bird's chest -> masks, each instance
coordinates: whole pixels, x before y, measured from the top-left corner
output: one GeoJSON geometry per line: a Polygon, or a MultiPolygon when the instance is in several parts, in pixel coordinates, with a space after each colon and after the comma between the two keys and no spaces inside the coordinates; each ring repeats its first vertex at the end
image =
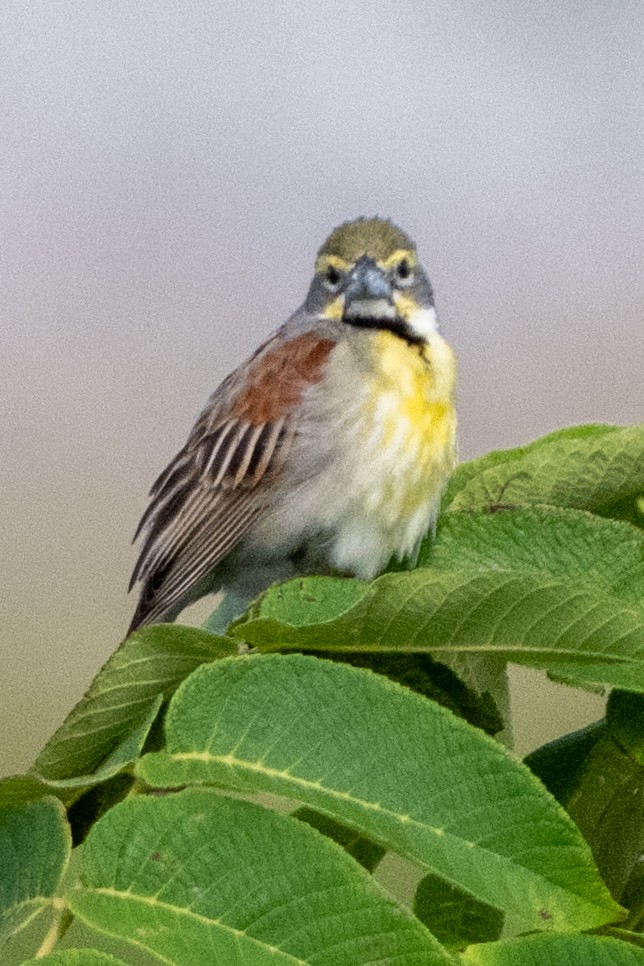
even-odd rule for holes
{"type": "Polygon", "coordinates": [[[324,380],[309,392],[282,490],[278,492],[265,540],[277,539],[285,546],[300,546],[310,538],[311,569],[327,566],[368,579],[380,571],[394,555],[401,558],[413,554],[421,538],[433,524],[443,489],[455,462],[454,361],[450,348],[437,334],[423,352],[386,331],[367,335],[356,345],[347,340],[338,344],[331,355],[324,380]]]}
{"type": "Polygon", "coordinates": [[[451,349],[438,334],[427,346],[412,346],[388,332],[379,332],[372,340],[370,357],[363,373],[354,412],[355,428],[352,432],[355,442],[355,474],[364,477],[370,501],[389,519],[413,513],[441,490],[454,465],[456,420],[454,406],[455,365],[451,349]]]}

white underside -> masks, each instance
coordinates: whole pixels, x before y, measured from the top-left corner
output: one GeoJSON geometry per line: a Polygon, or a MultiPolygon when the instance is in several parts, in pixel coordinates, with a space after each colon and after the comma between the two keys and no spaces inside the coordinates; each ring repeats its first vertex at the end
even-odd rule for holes
{"type": "Polygon", "coordinates": [[[309,391],[305,413],[281,486],[276,491],[273,506],[244,541],[239,551],[256,559],[281,557],[305,545],[305,567],[312,570],[335,569],[369,580],[382,570],[392,558],[413,555],[422,537],[435,523],[440,497],[454,461],[454,445],[449,446],[428,477],[426,468],[422,470],[417,450],[410,443],[409,428],[402,420],[394,438],[385,439],[387,411],[399,412],[398,390],[392,389],[381,393],[375,410],[367,404],[372,388],[370,364],[347,342],[337,346],[323,388],[315,387],[309,391]],[[427,496],[410,512],[405,496],[411,488],[423,488],[427,496]]]}

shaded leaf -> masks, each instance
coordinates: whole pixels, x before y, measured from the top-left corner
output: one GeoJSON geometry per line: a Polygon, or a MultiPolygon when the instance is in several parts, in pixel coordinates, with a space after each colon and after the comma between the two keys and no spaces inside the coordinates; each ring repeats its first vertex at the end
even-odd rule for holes
{"type": "Polygon", "coordinates": [[[629,909],[644,909],[644,769],[642,762],[644,743],[644,696],[625,692],[612,692],[608,703],[607,718],[579,732],[566,736],[537,750],[526,758],[526,763],[567,808],[590,844],[600,872],[615,898],[629,909]]]}
{"type": "Polygon", "coordinates": [[[304,806],[291,813],[293,817],[305,822],[312,827],[338,844],[361,865],[370,872],[374,871],[386,853],[386,849],[366,837],[362,836],[353,829],[336,821],[308,807],[304,806]]]}
{"type": "Polygon", "coordinates": [[[463,891],[451,886],[435,876],[426,876],[419,882],[414,901],[414,912],[440,942],[449,948],[462,949],[472,943],[490,942],[499,938],[503,929],[504,917],[502,912],[473,898],[463,891]]]}
{"type": "Polygon", "coordinates": [[[607,727],[605,721],[601,720],[583,729],[563,736],[542,746],[531,753],[524,759],[525,763],[557,799],[564,807],[580,782],[586,760],[597,742],[606,735],[607,727]]]}
{"type": "Polygon", "coordinates": [[[644,933],[641,931],[635,932],[630,929],[613,926],[603,928],[602,932],[613,937],[624,941],[644,950],[644,933]]]}
{"type": "Polygon", "coordinates": [[[468,966],[644,966],[644,951],[624,942],[612,938],[593,936],[528,936],[522,938],[494,943],[471,946],[462,955],[462,962],[468,966]]]}
{"type": "Polygon", "coordinates": [[[63,807],[59,801],[50,797],[26,804],[21,807],[0,807],[0,946],[44,911],[52,908],[55,895],[67,866],[71,849],[71,838],[63,807]]]}
{"type": "Polygon", "coordinates": [[[128,773],[119,773],[99,784],[94,784],[75,800],[68,808],[68,819],[72,832],[73,846],[75,847],[82,843],[95,821],[102,816],[105,812],[129,793],[134,783],[132,775],[128,773]]]}
{"type": "Polygon", "coordinates": [[[567,800],[566,807],[591,846],[598,867],[613,896],[630,909],[641,908],[644,916],[644,867],[641,859],[644,854],[644,768],[639,760],[644,744],[644,734],[641,729],[644,709],[644,696],[613,694],[609,705],[605,732],[589,751],[573,791],[567,800]]]}
{"type": "Polygon", "coordinates": [[[247,802],[219,796],[212,791],[191,789],[161,798],[137,798],[121,803],[100,820],[90,834],[84,848],[83,886],[70,892],[69,903],[76,916],[95,929],[162,956],[163,963],[194,966],[218,962],[254,966],[315,962],[316,966],[357,966],[369,963],[445,966],[451,961],[436,941],[414,917],[387,898],[369,875],[333,843],[302,823],[247,802]]]}
{"type": "MultiPolygon", "coordinates": [[[[83,731],[75,730],[72,737],[69,730],[59,744],[57,737],[62,729],[51,738],[38,761],[47,756],[46,766],[53,771],[62,759],[57,757],[60,751],[65,757],[65,767],[71,769],[73,748],[82,756],[95,750],[94,741],[104,742],[110,733],[114,736],[120,730],[120,735],[110,752],[93,771],[56,779],[52,777],[43,777],[35,770],[31,774],[40,779],[48,786],[50,794],[57,794],[69,807],[87,789],[111,781],[116,777],[141,754],[146,744],[147,738],[162,706],[163,699],[160,694],[148,702],[146,713],[134,722],[130,722],[129,731],[119,714],[120,710],[115,710],[111,729],[107,724],[109,714],[102,715],[99,734],[90,730],[83,731]]],[[[84,717],[81,726],[91,729],[96,722],[84,717]]],[[[83,703],[83,698],[65,722],[63,728],[83,703]]]]}
{"type": "Polygon", "coordinates": [[[200,664],[237,651],[235,644],[225,638],[218,638],[201,630],[177,625],[158,625],[142,629],[125,640],[100,671],[88,691],[44,748],[35,763],[35,773],[56,789],[79,788],[110,778],[139,755],[163,700],[167,700],[181,681],[200,664]]]}
{"type": "Polygon", "coordinates": [[[411,859],[490,905],[515,913],[528,928],[590,928],[621,916],[596,872],[588,848],[575,826],[529,771],[498,744],[440,706],[380,676],[348,666],[295,654],[229,659],[198,669],[181,687],[170,705],[166,721],[167,751],[146,756],[137,764],[137,773],[152,786],[163,787],[195,783],[221,784],[244,791],[265,791],[299,800],[411,859]]]}
{"type": "Polygon", "coordinates": [[[641,695],[615,691],[610,695],[607,706],[607,720],[610,733],[618,745],[624,749],[631,758],[643,768],[644,776],[644,700],[641,695]]]}

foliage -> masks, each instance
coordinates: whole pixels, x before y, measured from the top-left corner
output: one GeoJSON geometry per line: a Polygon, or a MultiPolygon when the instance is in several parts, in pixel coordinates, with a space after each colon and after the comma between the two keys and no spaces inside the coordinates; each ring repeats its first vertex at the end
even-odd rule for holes
{"type": "Polygon", "coordinates": [[[459,467],[446,492],[435,538],[428,536],[413,567],[392,569],[370,583],[341,577],[308,577],[270,588],[221,638],[206,631],[165,624],[141,630],[122,643],[26,775],[0,781],[0,943],[3,963],[50,963],[54,966],[126,966],[133,963],[358,966],[364,964],[495,966],[636,966],[644,955],[644,427],[586,426],[560,431],[517,450],[493,453],[459,467]],[[570,686],[607,692],[606,717],[583,732],[565,736],[519,761],[504,744],[510,725],[505,672],[508,661],[538,668],[570,686]],[[387,853],[403,858],[416,896],[409,904],[383,887],[380,862],[387,853]],[[26,958],[15,958],[19,933],[32,944],[26,958]]]}

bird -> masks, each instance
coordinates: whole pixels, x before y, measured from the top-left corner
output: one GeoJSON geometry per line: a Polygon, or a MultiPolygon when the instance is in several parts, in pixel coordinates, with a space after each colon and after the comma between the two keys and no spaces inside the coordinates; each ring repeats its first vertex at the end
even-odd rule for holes
{"type": "Polygon", "coordinates": [[[318,251],[313,278],[303,304],[249,358],[227,376],[211,396],[184,445],[150,489],[150,501],[133,539],[143,538],[129,589],[140,583],[140,594],[128,634],[147,624],[172,622],[187,605],[209,593],[223,591],[223,599],[208,627],[220,633],[269,585],[302,574],[339,574],[370,581],[394,561],[414,560],[423,537],[435,528],[441,495],[456,464],[455,354],[439,330],[433,289],[411,238],[388,219],[361,216],[334,229],[318,251]]]}

